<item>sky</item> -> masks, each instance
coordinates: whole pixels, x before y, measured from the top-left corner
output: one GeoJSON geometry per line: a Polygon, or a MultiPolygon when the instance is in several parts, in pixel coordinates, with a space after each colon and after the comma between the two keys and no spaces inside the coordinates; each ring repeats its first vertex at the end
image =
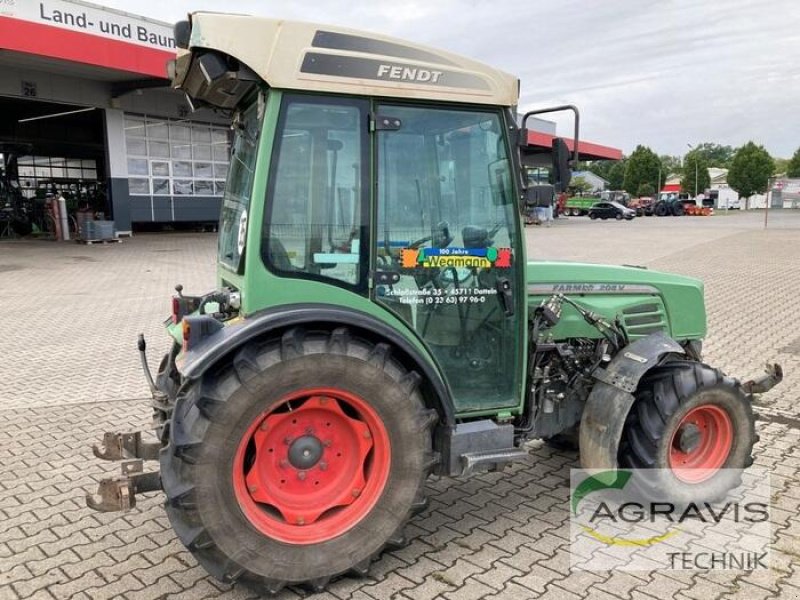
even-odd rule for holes
{"type": "MultiPolygon", "coordinates": [[[[789,158],[800,145],[800,3],[795,0],[642,0],[404,0],[281,0],[169,0],[94,0],[100,4],[169,22],[180,20],[191,10],[214,10],[339,25],[386,34],[461,54],[512,73],[521,79],[520,111],[566,103],[576,104],[581,112],[581,138],[621,149],[628,155],[638,144],[647,145],[659,154],[684,155],[690,145],[707,141],[737,147],[751,140],[764,145],[773,156],[789,158]]],[[[568,120],[559,121],[559,134],[571,134],[568,120]]]]}

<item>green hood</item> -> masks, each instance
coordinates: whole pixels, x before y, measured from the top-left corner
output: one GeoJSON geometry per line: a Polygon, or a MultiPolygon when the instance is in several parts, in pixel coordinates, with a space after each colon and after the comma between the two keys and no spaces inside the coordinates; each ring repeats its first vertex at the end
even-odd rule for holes
{"type": "MultiPolygon", "coordinates": [[[[612,319],[623,316],[630,333],[649,333],[660,324],[675,340],[702,339],[706,333],[706,316],[703,294],[703,283],[697,279],[642,268],[581,263],[532,261],[527,264],[526,277],[530,307],[535,307],[545,298],[556,293],[563,293],[583,305],[612,319]]],[[[560,334],[569,337],[576,333],[577,321],[573,319],[572,326],[560,334]]]]}

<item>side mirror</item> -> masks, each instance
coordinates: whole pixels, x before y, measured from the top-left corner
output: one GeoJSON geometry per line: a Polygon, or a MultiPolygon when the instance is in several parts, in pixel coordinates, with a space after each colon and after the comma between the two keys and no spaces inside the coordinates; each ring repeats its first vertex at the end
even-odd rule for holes
{"type": "Polygon", "coordinates": [[[570,157],[570,152],[564,139],[560,138],[554,138],[552,144],[553,181],[557,194],[566,191],[571,180],[570,157]]]}

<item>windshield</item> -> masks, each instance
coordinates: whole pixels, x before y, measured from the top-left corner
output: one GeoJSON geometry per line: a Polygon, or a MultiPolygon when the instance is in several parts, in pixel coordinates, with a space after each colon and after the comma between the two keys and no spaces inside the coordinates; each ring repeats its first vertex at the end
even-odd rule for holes
{"type": "Polygon", "coordinates": [[[219,259],[221,264],[237,272],[240,270],[241,259],[244,253],[249,205],[254,181],[257,146],[263,112],[260,108],[262,102],[253,102],[250,106],[235,116],[233,127],[235,133],[230,162],[230,167],[222,207],[219,242],[219,259]]]}

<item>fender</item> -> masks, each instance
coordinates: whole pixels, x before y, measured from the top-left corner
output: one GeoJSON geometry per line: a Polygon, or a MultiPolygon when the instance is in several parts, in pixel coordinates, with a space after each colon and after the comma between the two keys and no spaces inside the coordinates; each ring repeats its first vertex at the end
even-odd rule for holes
{"type": "Polygon", "coordinates": [[[670,353],[685,354],[684,350],[676,341],[661,333],[655,333],[636,341],[621,350],[606,367],[596,369],[593,375],[597,380],[586,402],[581,419],[579,444],[581,465],[585,469],[616,469],[618,449],[626,419],[634,400],[633,394],[645,373],[657,365],[663,356],[670,353]]]}
{"type": "Polygon", "coordinates": [[[398,349],[405,363],[421,372],[424,380],[429,384],[438,404],[437,409],[444,424],[452,427],[455,423],[455,412],[452,396],[436,366],[428,359],[405,337],[395,329],[373,316],[357,310],[322,304],[297,304],[290,307],[280,307],[263,311],[245,319],[239,324],[219,328],[205,336],[193,347],[182,354],[176,361],[176,366],[185,379],[194,379],[200,377],[211,367],[240,348],[248,342],[272,331],[298,325],[324,323],[336,326],[346,326],[354,330],[362,330],[372,337],[384,339],[398,349]]]}

